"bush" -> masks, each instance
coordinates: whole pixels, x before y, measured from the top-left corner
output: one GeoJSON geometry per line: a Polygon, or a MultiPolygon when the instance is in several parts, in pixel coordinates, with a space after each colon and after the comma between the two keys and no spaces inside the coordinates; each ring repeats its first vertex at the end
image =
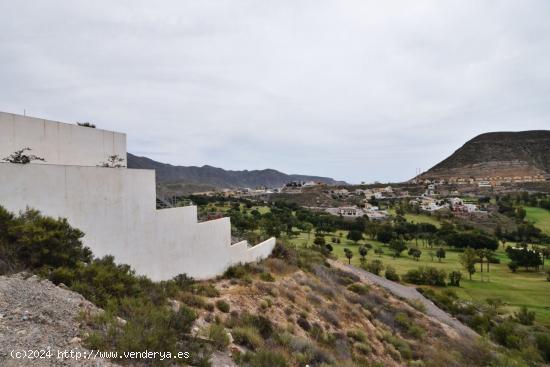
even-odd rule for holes
{"type": "Polygon", "coordinates": [[[199,295],[211,298],[219,297],[220,296],[220,292],[211,284],[207,283],[201,283],[203,284],[198,284],[194,289],[197,295],[199,295]]]}
{"type": "Polygon", "coordinates": [[[400,278],[396,271],[393,267],[388,265],[386,268],[385,275],[386,279],[397,282],[399,282],[400,278]]]}
{"type": "Polygon", "coordinates": [[[369,262],[368,262],[365,268],[368,271],[376,275],[379,275],[384,268],[382,261],[378,260],[374,260],[369,262]]]}
{"type": "Polygon", "coordinates": [[[262,338],[256,329],[252,327],[237,327],[232,330],[232,335],[234,339],[235,343],[246,347],[252,350],[255,350],[261,347],[264,343],[262,338]]]}
{"type": "Polygon", "coordinates": [[[288,365],[286,361],[287,358],[282,354],[276,351],[270,350],[262,349],[254,353],[247,353],[239,358],[243,365],[251,367],[287,367],[288,365]]]}
{"type": "Polygon", "coordinates": [[[519,267],[518,263],[514,261],[511,261],[508,265],[509,269],[514,273],[516,272],[519,267]]]}
{"type": "Polygon", "coordinates": [[[449,285],[451,286],[460,287],[460,283],[462,275],[463,274],[459,271],[452,271],[449,275],[449,285]]]}
{"type": "Polygon", "coordinates": [[[360,295],[363,295],[368,294],[369,290],[369,286],[365,284],[359,283],[355,283],[350,285],[347,287],[348,290],[360,295]]]}
{"type": "Polygon", "coordinates": [[[88,264],[78,264],[71,268],[65,267],[54,269],[49,275],[49,279],[56,284],[63,283],[86,298],[93,303],[103,308],[107,306],[110,302],[118,303],[120,299],[128,297],[136,297],[144,295],[147,288],[151,289],[151,296],[154,292],[153,287],[157,293],[163,293],[166,288],[153,286],[153,283],[145,279],[137,277],[129,265],[115,265],[113,256],[106,256],[103,258],[94,260],[88,264]]]}
{"type": "Polygon", "coordinates": [[[519,312],[514,313],[514,317],[518,323],[525,325],[531,325],[534,323],[535,317],[536,316],[534,311],[529,311],[526,306],[522,306],[519,312]]]}
{"type": "Polygon", "coordinates": [[[446,272],[443,270],[432,267],[423,267],[423,266],[416,269],[411,269],[405,274],[404,279],[408,282],[413,284],[424,285],[441,286],[445,286],[446,272]]]}
{"type": "Polygon", "coordinates": [[[253,315],[248,313],[244,313],[239,317],[236,312],[232,312],[230,317],[226,323],[230,327],[235,328],[239,327],[244,328],[251,328],[255,330],[259,333],[261,337],[265,339],[269,338],[273,334],[274,330],[272,323],[269,319],[261,315],[253,315]]]}
{"type": "Polygon", "coordinates": [[[160,350],[173,353],[178,351],[178,344],[189,332],[196,315],[194,311],[183,305],[178,312],[174,312],[167,307],[154,305],[141,299],[134,298],[122,300],[120,306],[121,314],[126,321],[124,325],[120,324],[116,317],[111,314],[101,315],[101,319],[96,320],[97,326],[100,330],[108,330],[108,334],[104,336],[102,332],[94,332],[83,343],[89,348],[109,349],[118,351],[145,350],[160,350]]]}
{"type": "Polygon", "coordinates": [[[356,350],[365,355],[367,355],[371,353],[372,351],[372,347],[367,343],[354,343],[353,346],[356,350]]]}
{"type": "Polygon", "coordinates": [[[352,339],[358,342],[364,343],[365,342],[368,340],[366,335],[363,331],[358,329],[353,329],[355,330],[350,330],[347,332],[347,336],[352,339]]]}
{"type": "Polygon", "coordinates": [[[297,323],[301,328],[307,332],[311,330],[311,325],[307,319],[305,317],[301,316],[300,316],[297,321],[297,323]]]}
{"type": "Polygon", "coordinates": [[[517,331],[516,325],[510,320],[506,320],[493,328],[492,333],[494,340],[498,343],[508,348],[518,349],[521,344],[521,338],[517,331]]]}
{"type": "Polygon", "coordinates": [[[225,329],[222,325],[218,324],[211,324],[208,329],[208,336],[213,342],[215,347],[220,351],[225,349],[230,343],[230,339],[225,329]]]}
{"type": "Polygon", "coordinates": [[[74,268],[81,262],[88,263],[92,260],[91,250],[82,244],[81,239],[84,235],[81,231],[70,226],[66,219],[58,219],[42,216],[38,210],[29,209],[15,216],[0,206],[0,258],[4,259],[16,271],[25,269],[32,270],[42,269],[48,271],[59,267],[74,268]]]}
{"type": "Polygon", "coordinates": [[[327,308],[323,308],[319,310],[319,312],[320,316],[326,321],[337,327],[339,327],[339,320],[338,316],[334,312],[327,308]]]}
{"type": "Polygon", "coordinates": [[[395,316],[395,322],[410,335],[415,338],[419,338],[424,334],[424,330],[417,325],[413,323],[407,315],[406,313],[402,312],[398,312],[395,316]]]}
{"type": "Polygon", "coordinates": [[[237,264],[239,265],[230,266],[224,273],[224,278],[232,279],[236,278],[237,279],[242,279],[249,275],[251,271],[250,267],[248,264],[242,265],[244,264],[237,264]]]}
{"type": "Polygon", "coordinates": [[[178,297],[180,301],[189,306],[197,308],[206,308],[206,304],[205,300],[201,297],[191,293],[186,292],[182,292],[178,297]]]}
{"type": "Polygon", "coordinates": [[[267,282],[274,282],[275,280],[271,273],[267,272],[265,272],[260,274],[260,279],[267,282]]]}
{"type": "Polygon", "coordinates": [[[215,302],[216,306],[221,312],[225,313],[229,313],[230,309],[230,305],[224,300],[219,300],[215,302]]]}
{"type": "Polygon", "coordinates": [[[395,347],[403,359],[408,360],[412,358],[412,351],[409,344],[404,340],[392,335],[385,335],[385,340],[395,347]]]}
{"type": "Polygon", "coordinates": [[[548,333],[540,333],[536,335],[536,341],[537,347],[539,350],[542,356],[546,362],[550,362],[550,334],[548,333]]]}

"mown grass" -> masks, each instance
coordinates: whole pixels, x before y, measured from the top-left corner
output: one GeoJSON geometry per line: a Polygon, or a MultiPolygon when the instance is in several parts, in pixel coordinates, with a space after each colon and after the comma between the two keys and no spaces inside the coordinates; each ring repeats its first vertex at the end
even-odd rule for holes
{"type": "MultiPolygon", "coordinates": [[[[432,224],[439,228],[442,224],[436,218],[430,215],[424,214],[414,214],[406,213],[404,216],[407,221],[409,222],[418,224],[419,223],[427,223],[432,224]]],[[[395,215],[395,210],[393,209],[389,209],[388,212],[390,214],[395,215]]]]}
{"type": "MultiPolygon", "coordinates": [[[[352,265],[360,266],[360,257],[358,251],[359,245],[367,243],[373,246],[367,256],[367,261],[378,259],[385,264],[394,267],[400,276],[404,274],[409,270],[418,268],[420,266],[431,266],[449,271],[460,270],[463,274],[463,279],[460,288],[453,288],[461,298],[478,302],[484,302],[489,298],[499,298],[505,302],[507,311],[516,311],[523,305],[536,312],[538,322],[545,325],[550,326],[550,282],[547,282],[544,272],[527,272],[521,269],[516,273],[512,273],[507,266],[509,261],[502,247],[497,252],[497,256],[500,260],[501,264],[491,264],[489,274],[484,269],[483,276],[480,270],[480,265],[476,266],[477,272],[472,276],[472,280],[468,280],[468,275],[462,268],[459,262],[459,252],[446,248],[446,258],[439,262],[436,257],[432,260],[429,254],[430,249],[424,247],[418,242],[422,253],[419,262],[408,256],[405,250],[401,256],[394,259],[388,247],[377,241],[367,239],[359,241],[357,245],[346,238],[346,231],[338,231],[333,235],[325,235],[325,241],[333,246],[333,254],[337,256],[338,260],[347,264],[348,260],[344,254],[344,248],[349,248],[353,251],[352,265]],[[384,252],[381,256],[374,253],[374,248],[381,248],[384,252]],[[333,237],[338,237],[342,243],[336,245],[332,240],[333,237]]],[[[313,245],[314,233],[310,235],[309,241],[306,233],[302,233],[290,241],[300,246],[313,245]]],[[[550,269],[547,263],[545,270],[550,269]]],[[[414,240],[408,244],[413,245],[414,240]]]]}
{"type": "Polygon", "coordinates": [[[542,208],[534,207],[525,207],[526,213],[526,219],[531,222],[537,227],[541,229],[542,231],[548,235],[550,235],[550,211],[542,208]]]}

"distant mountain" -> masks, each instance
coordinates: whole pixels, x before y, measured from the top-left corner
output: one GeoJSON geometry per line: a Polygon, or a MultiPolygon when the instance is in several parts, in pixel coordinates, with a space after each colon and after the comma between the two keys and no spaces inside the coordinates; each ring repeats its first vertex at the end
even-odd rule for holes
{"type": "Polygon", "coordinates": [[[545,175],[550,175],[550,130],[534,130],[533,131],[511,132],[492,132],[479,135],[467,142],[450,156],[427,171],[418,176],[418,178],[429,179],[447,179],[453,177],[462,177],[466,178],[531,176],[540,174],[545,175]]]}
{"type": "Polygon", "coordinates": [[[155,169],[156,177],[158,183],[167,183],[193,185],[199,185],[220,188],[227,188],[248,187],[253,188],[263,186],[274,188],[283,186],[286,183],[292,181],[316,181],[334,185],[346,183],[342,181],[337,181],[331,178],[305,175],[286,174],[272,169],[256,170],[232,171],[206,165],[201,167],[191,166],[174,166],[169,164],[161,163],[145,157],[141,157],[128,153],[127,157],[128,163],[128,168],[155,169]]]}

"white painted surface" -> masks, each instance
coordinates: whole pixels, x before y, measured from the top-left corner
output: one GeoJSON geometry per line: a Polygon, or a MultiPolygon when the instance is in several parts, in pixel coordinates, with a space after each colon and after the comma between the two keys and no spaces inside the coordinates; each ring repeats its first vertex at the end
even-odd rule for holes
{"type": "Polygon", "coordinates": [[[75,124],[69,124],[13,114],[0,112],[0,160],[16,151],[28,147],[32,149],[31,154],[44,158],[48,164],[64,165],[97,166],[106,161],[109,156],[116,155],[124,159],[124,165],[126,165],[126,134],[79,126],[75,124]]]}
{"type": "Polygon", "coordinates": [[[250,248],[246,241],[231,245],[230,220],[226,218],[205,222],[197,223],[197,210],[195,206],[159,210],[155,209],[155,196],[154,171],[143,170],[34,164],[24,165],[1,163],[0,168],[0,205],[11,211],[17,212],[29,206],[40,210],[47,215],[67,218],[71,224],[85,232],[84,242],[98,256],[113,254],[118,262],[130,264],[141,274],[145,274],[156,280],[168,279],[180,273],[185,273],[197,279],[213,277],[222,273],[229,265],[254,261],[269,256],[275,244],[274,238],[250,248]]]}
{"type": "Polygon", "coordinates": [[[0,162],[0,205],[11,211],[18,212],[30,206],[50,216],[67,218],[71,225],[80,229],[85,233],[83,242],[90,247],[96,256],[114,255],[117,262],[129,264],[139,273],[147,275],[155,280],[165,280],[183,272],[197,279],[213,277],[221,274],[232,264],[255,261],[269,256],[275,244],[274,237],[250,248],[245,240],[231,246],[230,219],[226,218],[201,223],[197,223],[197,210],[195,206],[156,210],[155,176],[153,170],[96,167],[97,160],[113,153],[126,156],[125,135],[8,114],[0,113],[0,152],[12,152],[20,147],[31,146],[34,154],[47,158],[47,163],[21,165],[0,162]],[[110,136],[113,144],[103,143],[110,136]]]}

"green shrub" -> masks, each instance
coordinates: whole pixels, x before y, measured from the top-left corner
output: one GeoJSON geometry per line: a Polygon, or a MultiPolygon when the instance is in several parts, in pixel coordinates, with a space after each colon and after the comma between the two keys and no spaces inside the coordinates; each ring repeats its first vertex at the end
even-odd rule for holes
{"type": "Polygon", "coordinates": [[[255,350],[263,346],[263,340],[259,333],[257,329],[250,327],[237,327],[232,330],[232,335],[234,339],[235,343],[246,347],[252,349],[250,350],[255,350]]]}
{"type": "Polygon", "coordinates": [[[511,320],[506,320],[493,328],[491,332],[494,340],[498,343],[508,348],[517,349],[520,347],[522,338],[519,334],[516,326],[511,320]]]}
{"type": "Polygon", "coordinates": [[[397,282],[399,282],[400,278],[396,271],[392,266],[389,265],[386,267],[385,274],[386,279],[397,282]]]}
{"type": "Polygon", "coordinates": [[[157,306],[142,299],[128,298],[120,301],[120,314],[127,322],[121,325],[114,315],[102,316],[100,320],[96,320],[98,329],[108,331],[105,335],[98,331],[92,334],[83,342],[86,346],[120,351],[145,350],[160,350],[173,353],[178,351],[178,344],[190,331],[191,326],[196,317],[195,312],[184,305],[181,306],[179,311],[175,312],[164,306],[157,306]]]}
{"type": "MultiPolygon", "coordinates": [[[[55,283],[62,282],[68,286],[74,291],[78,292],[93,303],[101,307],[106,307],[111,301],[118,302],[119,299],[130,297],[137,297],[145,294],[145,289],[156,287],[149,280],[136,277],[134,271],[127,265],[115,265],[113,256],[106,256],[100,259],[94,259],[90,264],[79,264],[75,266],[70,270],[66,268],[58,268],[51,272],[50,279],[55,283]]],[[[157,287],[157,291],[162,293],[162,289],[157,287]]]]}
{"type": "Polygon", "coordinates": [[[211,324],[208,329],[207,333],[209,338],[213,341],[215,347],[219,350],[223,350],[230,344],[230,339],[225,329],[222,325],[218,324],[211,324]]]}
{"type": "Polygon", "coordinates": [[[426,308],[425,304],[421,301],[417,299],[412,299],[407,301],[408,305],[409,304],[418,311],[424,313],[426,312],[426,308]]]}
{"type": "Polygon", "coordinates": [[[550,362],[550,333],[540,333],[536,335],[536,341],[537,347],[540,352],[541,356],[543,357],[546,362],[550,362]]]}
{"type": "Polygon", "coordinates": [[[245,313],[242,317],[242,322],[246,325],[253,327],[257,330],[264,339],[270,338],[273,332],[274,332],[274,328],[272,323],[269,318],[261,315],[253,315],[245,313]]]}
{"type": "Polygon", "coordinates": [[[244,278],[251,273],[250,265],[246,264],[237,264],[239,265],[230,266],[224,273],[224,278],[232,279],[234,278],[238,279],[242,279],[244,278]]]}
{"type": "Polygon", "coordinates": [[[272,275],[272,274],[268,272],[265,272],[260,274],[260,279],[267,282],[274,282],[275,280],[275,279],[272,275]]]}
{"type": "Polygon", "coordinates": [[[459,271],[453,271],[449,273],[449,285],[451,286],[460,287],[460,282],[462,277],[462,273],[459,271]]]}
{"type": "Polygon", "coordinates": [[[309,322],[304,316],[300,316],[297,321],[297,323],[301,328],[307,332],[311,330],[311,326],[309,322]]]}
{"type": "Polygon", "coordinates": [[[417,269],[411,269],[405,274],[404,279],[408,282],[413,284],[424,285],[441,286],[445,286],[446,273],[444,270],[431,267],[426,267],[422,266],[417,269]]]}
{"type": "Polygon", "coordinates": [[[350,285],[347,287],[348,290],[357,294],[362,295],[368,294],[369,290],[369,286],[365,284],[359,283],[355,283],[350,285]]]}
{"type": "Polygon", "coordinates": [[[420,338],[424,334],[424,330],[419,326],[412,322],[407,314],[403,312],[398,312],[395,316],[395,322],[404,330],[411,336],[415,338],[420,338]]]}
{"type": "Polygon", "coordinates": [[[360,342],[352,344],[354,345],[352,346],[361,353],[365,355],[367,355],[371,353],[372,351],[372,347],[367,343],[363,343],[365,342],[359,343],[360,342]]]}
{"type": "Polygon", "coordinates": [[[177,274],[172,280],[173,283],[181,290],[188,290],[193,286],[195,282],[193,278],[190,277],[185,274],[177,274]]]}
{"type": "Polygon", "coordinates": [[[380,274],[384,268],[382,261],[378,260],[375,260],[368,262],[365,267],[366,270],[376,275],[380,275],[380,274]]]}
{"type": "Polygon", "coordinates": [[[191,293],[185,292],[183,292],[179,294],[178,299],[185,304],[192,307],[199,308],[206,308],[206,304],[205,300],[201,297],[191,293]]]}
{"type": "Polygon", "coordinates": [[[389,334],[385,336],[385,340],[395,347],[399,353],[402,358],[406,360],[410,360],[411,359],[413,354],[409,344],[404,340],[397,337],[398,336],[389,335],[389,334]]]}
{"type": "Polygon", "coordinates": [[[349,330],[346,335],[350,338],[358,342],[359,342],[363,343],[367,341],[367,337],[365,333],[362,331],[358,329],[353,329],[355,330],[349,330]]]}
{"type": "Polygon", "coordinates": [[[285,355],[279,352],[265,349],[261,349],[254,353],[247,353],[240,358],[243,364],[250,367],[288,367],[287,360],[285,355]]]}
{"type": "Polygon", "coordinates": [[[30,270],[43,269],[47,270],[61,267],[74,268],[81,262],[88,263],[92,260],[91,250],[82,244],[81,239],[84,235],[81,231],[70,226],[67,220],[62,218],[56,219],[41,215],[39,211],[32,209],[28,209],[16,216],[10,213],[0,206],[0,254],[0,258],[4,259],[14,270],[21,270],[26,269],[30,270]]]}
{"type": "Polygon", "coordinates": [[[197,284],[194,290],[196,294],[202,296],[210,298],[220,297],[220,292],[211,284],[207,283],[203,283],[201,284],[197,284]]]}
{"type": "Polygon", "coordinates": [[[526,306],[522,306],[519,312],[514,313],[514,317],[518,323],[525,325],[533,325],[536,315],[534,311],[529,311],[526,306]]]}
{"type": "Polygon", "coordinates": [[[219,300],[215,302],[216,306],[220,311],[224,313],[228,313],[230,310],[230,305],[224,300],[219,300]]]}

